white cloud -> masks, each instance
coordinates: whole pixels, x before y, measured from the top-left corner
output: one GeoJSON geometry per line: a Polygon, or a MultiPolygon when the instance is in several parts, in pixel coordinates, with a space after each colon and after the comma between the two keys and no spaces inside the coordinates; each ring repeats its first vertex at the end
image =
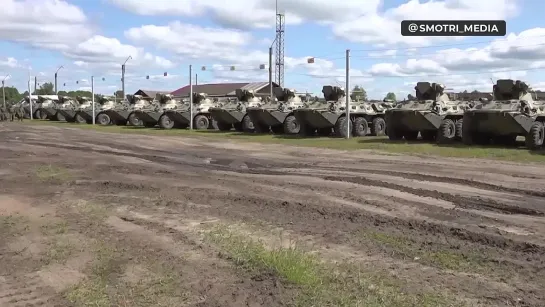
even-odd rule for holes
{"type": "Polygon", "coordinates": [[[333,25],[333,32],[338,37],[350,41],[360,43],[369,43],[387,45],[405,44],[415,46],[423,46],[430,45],[435,41],[458,39],[463,38],[445,37],[402,37],[400,31],[400,24],[402,20],[455,20],[459,19],[468,20],[506,19],[518,13],[518,0],[450,0],[421,2],[417,0],[411,0],[399,6],[382,12],[375,11],[355,20],[349,19],[333,25]]]}
{"type": "MultiPolygon", "coordinates": [[[[134,14],[152,16],[183,16],[194,17],[211,16],[213,20],[225,27],[241,29],[260,28],[269,28],[275,26],[275,1],[265,0],[236,0],[225,2],[214,0],[158,0],[154,1],[140,0],[108,0],[112,4],[134,14]]],[[[305,21],[325,22],[326,23],[356,18],[361,15],[365,15],[375,11],[381,2],[380,0],[367,0],[365,4],[358,0],[347,0],[339,2],[333,2],[329,0],[278,0],[278,11],[286,15],[285,20],[286,24],[299,24],[305,21]]]]}
{"type": "Polygon", "coordinates": [[[18,60],[12,57],[8,57],[5,59],[0,59],[0,66],[5,67],[11,68],[15,68],[20,66],[18,60]]]}

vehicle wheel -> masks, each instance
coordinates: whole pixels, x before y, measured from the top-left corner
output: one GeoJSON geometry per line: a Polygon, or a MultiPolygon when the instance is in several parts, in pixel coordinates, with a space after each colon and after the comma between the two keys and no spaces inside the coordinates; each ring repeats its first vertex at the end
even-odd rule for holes
{"type": "Polygon", "coordinates": [[[371,127],[371,135],[376,136],[382,136],[386,134],[386,123],[384,119],[385,118],[377,117],[373,119],[371,127]]]}
{"type": "Polygon", "coordinates": [[[536,121],[532,124],[532,125],[528,133],[527,133],[525,142],[528,149],[533,150],[540,148],[543,144],[545,136],[545,128],[542,122],[536,121]]]}
{"type": "Polygon", "coordinates": [[[366,119],[363,117],[359,117],[355,119],[354,122],[352,129],[352,134],[357,137],[366,136],[368,128],[368,124],[366,119]]]}
{"type": "Polygon", "coordinates": [[[398,129],[389,129],[388,134],[387,133],[389,140],[394,141],[398,141],[403,139],[403,131],[402,131],[398,129]]]}
{"type": "Polygon", "coordinates": [[[405,139],[405,140],[409,141],[413,141],[417,140],[419,132],[420,131],[404,131],[403,135],[405,139]]]}
{"type": "Polygon", "coordinates": [[[83,124],[87,123],[86,119],[81,116],[81,114],[77,113],[75,116],[75,122],[79,124],[83,124]]]}
{"type": "Polygon", "coordinates": [[[55,116],[55,119],[58,121],[66,121],[65,117],[59,112],[57,112],[55,116]]]}
{"type": "Polygon", "coordinates": [[[102,113],[97,116],[97,123],[104,126],[109,125],[111,121],[110,117],[106,114],[104,113],[102,113]]]}
{"type": "Polygon", "coordinates": [[[47,113],[45,112],[40,112],[40,118],[43,120],[47,119],[48,117],[47,113]]]}
{"type": "Polygon", "coordinates": [[[456,134],[456,126],[453,120],[449,119],[444,119],[441,123],[437,133],[436,141],[440,144],[444,144],[452,142],[455,138],[456,134]]]}
{"type": "Polygon", "coordinates": [[[295,116],[293,115],[288,115],[284,121],[283,126],[284,133],[289,134],[297,134],[299,133],[301,128],[295,116]]]}
{"type": "Polygon", "coordinates": [[[167,113],[161,115],[158,122],[161,129],[171,129],[173,128],[175,123],[167,113]]]}
{"type": "Polygon", "coordinates": [[[128,118],[128,121],[131,126],[135,126],[135,127],[144,125],[144,123],[139,119],[138,115],[134,112],[130,114],[128,118]]]}
{"type": "Polygon", "coordinates": [[[437,133],[435,132],[437,131],[430,130],[426,130],[424,131],[420,131],[421,136],[423,141],[435,141],[437,133]]]}
{"type": "Polygon", "coordinates": [[[352,121],[347,119],[346,117],[340,117],[337,121],[334,128],[336,136],[344,138],[348,137],[347,130],[347,125],[350,125],[349,129],[352,131],[352,121]]]}
{"type": "Polygon", "coordinates": [[[275,134],[282,134],[284,133],[284,129],[283,125],[275,125],[277,126],[272,126],[270,127],[271,131],[275,134]]]}
{"type": "Polygon", "coordinates": [[[233,125],[231,124],[230,124],[223,122],[217,122],[218,130],[221,131],[230,131],[233,125]]]}
{"type": "Polygon", "coordinates": [[[455,138],[458,140],[462,140],[463,132],[463,117],[462,119],[458,119],[455,124],[455,138]]]}
{"type": "Polygon", "coordinates": [[[242,120],[242,130],[247,133],[252,133],[255,131],[255,127],[253,122],[252,122],[250,117],[247,115],[245,115],[242,120]]]}
{"type": "Polygon", "coordinates": [[[196,115],[194,119],[194,128],[198,130],[201,130],[208,129],[210,122],[208,118],[204,115],[196,115]]]}

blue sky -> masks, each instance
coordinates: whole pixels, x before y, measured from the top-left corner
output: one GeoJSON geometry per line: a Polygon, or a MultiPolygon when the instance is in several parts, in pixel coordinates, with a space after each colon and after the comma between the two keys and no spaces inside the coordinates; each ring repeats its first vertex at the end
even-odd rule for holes
{"type": "MultiPolygon", "coordinates": [[[[188,67],[191,63],[198,74],[199,83],[249,81],[267,81],[267,70],[259,70],[259,64],[268,64],[267,52],[274,35],[274,0],[233,0],[229,2],[181,0],[110,0],[92,1],[28,0],[24,1],[4,0],[5,12],[0,12],[0,71],[3,75],[12,74],[7,84],[26,89],[30,65],[32,76],[37,76],[39,83],[53,81],[54,72],[61,65],[65,66],[59,73],[59,89],[71,90],[88,88],[90,76],[96,76],[96,92],[111,93],[121,88],[120,67],[129,54],[134,58],[128,62],[126,89],[128,93],[141,89],[174,90],[188,83],[188,67]],[[30,12],[27,17],[9,10],[30,12]],[[207,66],[207,71],[200,71],[200,66],[207,66]],[[232,65],[236,67],[234,72],[228,69],[232,65]],[[168,72],[168,78],[163,77],[163,72],[168,72]]],[[[382,98],[389,91],[405,97],[417,81],[424,80],[443,83],[453,90],[491,90],[491,78],[516,78],[525,80],[538,89],[545,88],[542,68],[545,64],[545,23],[538,14],[545,4],[536,0],[446,0],[442,1],[370,0],[347,0],[341,3],[327,0],[279,0],[279,9],[286,14],[285,57],[285,86],[320,95],[321,87],[328,84],[345,85],[345,49],[351,49],[351,85],[362,85],[372,98],[382,98]],[[405,38],[399,35],[399,22],[404,19],[506,19],[508,26],[508,37],[433,37],[405,38]],[[315,64],[305,63],[309,56],[315,57],[315,64]]]]}

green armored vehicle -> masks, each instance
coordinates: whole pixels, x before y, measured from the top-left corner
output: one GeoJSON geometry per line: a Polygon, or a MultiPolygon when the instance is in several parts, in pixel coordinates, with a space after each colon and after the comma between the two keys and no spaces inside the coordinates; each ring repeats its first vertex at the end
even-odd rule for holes
{"type": "Polygon", "coordinates": [[[59,101],[57,111],[57,120],[61,121],[64,120],[68,122],[75,122],[75,116],[79,107],[79,102],[74,98],[67,96],[59,96],[59,101]]]}
{"type": "Polygon", "coordinates": [[[56,95],[38,95],[38,97],[37,101],[39,106],[38,110],[36,110],[37,114],[39,111],[39,118],[42,119],[49,119],[51,120],[55,118],[56,110],[56,104],[58,101],[58,96],[56,95]]]}
{"type": "Polygon", "coordinates": [[[139,119],[136,113],[138,111],[151,111],[156,110],[158,104],[156,100],[151,98],[140,96],[142,95],[127,95],[130,106],[129,108],[128,123],[133,126],[142,126],[143,122],[139,119]]]}
{"type": "Polygon", "coordinates": [[[248,114],[247,113],[247,108],[258,107],[263,104],[263,100],[255,95],[254,91],[239,89],[236,90],[237,101],[229,101],[221,107],[216,106],[209,109],[209,111],[212,117],[217,123],[218,129],[221,131],[229,131],[233,126],[236,130],[251,133],[255,131],[255,127],[248,114]]]}
{"type": "MultiPolygon", "coordinates": [[[[93,121],[93,106],[91,98],[87,97],[78,97],[76,98],[79,103],[79,105],[76,110],[76,114],[74,116],[75,122],[81,124],[86,124],[84,123],[91,124],[93,121]]],[[[99,102],[95,101],[95,115],[100,111],[100,106],[99,102]]]]}
{"type": "Polygon", "coordinates": [[[96,120],[97,123],[104,126],[109,125],[117,125],[122,126],[127,124],[128,117],[130,112],[129,109],[130,107],[128,102],[124,100],[120,101],[116,101],[115,97],[102,96],[97,100],[100,105],[100,109],[97,113],[96,120]]]}
{"type": "Polygon", "coordinates": [[[294,114],[294,110],[307,107],[300,96],[296,95],[294,90],[279,88],[274,88],[274,93],[278,102],[268,103],[260,107],[256,107],[248,108],[247,111],[254,125],[256,132],[261,133],[269,131],[269,126],[273,133],[298,134],[300,130],[300,126],[294,114]]]}
{"type": "MultiPolygon", "coordinates": [[[[129,116],[129,120],[131,125],[148,127],[149,128],[154,127],[158,124],[159,118],[163,115],[165,111],[170,110],[176,110],[184,108],[184,101],[177,99],[175,99],[173,95],[167,94],[157,94],[156,100],[149,104],[145,105],[138,109],[133,111],[129,116]]],[[[187,100],[186,102],[187,106],[188,104],[187,100]]]]}
{"type": "Polygon", "coordinates": [[[462,137],[464,143],[469,145],[474,143],[481,144],[488,144],[492,141],[497,144],[506,145],[515,145],[517,136],[524,136],[527,149],[537,149],[543,146],[545,135],[544,127],[545,115],[545,101],[535,101],[532,97],[527,84],[519,80],[515,81],[510,79],[497,80],[493,88],[494,100],[490,101],[485,101],[471,110],[465,112],[463,119],[464,121],[462,137]]]}
{"type": "Polygon", "coordinates": [[[410,100],[404,103],[399,104],[394,108],[386,111],[386,124],[388,128],[388,136],[390,140],[400,140],[404,138],[408,141],[417,140],[419,132],[423,140],[430,141],[434,141],[438,143],[447,143],[458,140],[461,140],[462,126],[464,111],[473,107],[475,103],[466,101],[451,101],[446,93],[444,93],[444,86],[440,84],[427,82],[418,82],[415,88],[416,94],[415,100],[410,100]]]}
{"type": "Polygon", "coordinates": [[[350,120],[346,120],[346,94],[343,88],[332,86],[324,86],[322,92],[327,102],[327,106],[320,108],[301,108],[294,110],[294,114],[300,126],[300,134],[305,135],[313,135],[316,130],[319,135],[329,136],[332,130],[337,137],[347,137],[347,125],[350,125],[350,131],[353,136],[364,136],[368,134],[369,130],[369,124],[376,126],[372,123],[383,120],[384,113],[377,113],[371,104],[363,101],[353,101],[349,96],[350,114],[350,120]]]}
{"type": "Polygon", "coordinates": [[[180,108],[173,110],[166,110],[160,117],[158,123],[160,128],[165,129],[171,129],[175,127],[184,129],[190,126],[191,120],[193,120],[193,128],[198,130],[207,129],[212,129],[214,125],[214,122],[209,112],[209,109],[216,106],[215,102],[204,93],[193,93],[193,118],[191,118],[190,102],[189,101],[180,108]]]}

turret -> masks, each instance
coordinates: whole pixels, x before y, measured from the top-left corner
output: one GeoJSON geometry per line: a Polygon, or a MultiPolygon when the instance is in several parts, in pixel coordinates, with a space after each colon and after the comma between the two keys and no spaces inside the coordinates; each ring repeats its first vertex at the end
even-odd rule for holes
{"type": "Polygon", "coordinates": [[[295,90],[284,88],[277,87],[273,89],[274,93],[274,94],[278,101],[288,102],[289,100],[295,98],[295,90]]]}
{"type": "Polygon", "coordinates": [[[323,86],[322,92],[326,101],[337,101],[341,99],[346,96],[344,89],[341,88],[336,86],[323,86]]]}
{"type": "Polygon", "coordinates": [[[534,101],[529,91],[529,87],[526,83],[519,80],[515,81],[511,79],[499,79],[493,87],[493,91],[495,100],[519,100],[534,101]]]}
{"type": "Polygon", "coordinates": [[[246,102],[256,97],[254,91],[242,89],[236,89],[236,91],[235,92],[238,99],[240,101],[246,102]]]}
{"type": "Polygon", "coordinates": [[[77,96],[76,99],[80,104],[82,104],[90,101],[91,99],[89,97],[77,96]]]}
{"type": "Polygon", "coordinates": [[[159,101],[160,104],[166,104],[173,99],[174,96],[169,94],[157,94],[156,96],[156,100],[159,101]]]}
{"type": "Polygon", "coordinates": [[[195,93],[194,91],[193,96],[193,104],[197,104],[201,103],[201,101],[205,100],[207,98],[207,94],[205,93],[195,93]]]}
{"type": "Polygon", "coordinates": [[[418,82],[414,89],[415,89],[416,93],[416,99],[419,100],[449,101],[448,95],[443,92],[445,88],[442,84],[426,82],[418,82]]]}

